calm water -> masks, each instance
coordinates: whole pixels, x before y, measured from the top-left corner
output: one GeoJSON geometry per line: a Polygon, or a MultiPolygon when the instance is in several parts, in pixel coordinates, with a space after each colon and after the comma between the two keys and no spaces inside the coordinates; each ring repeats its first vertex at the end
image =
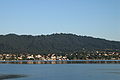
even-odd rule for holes
{"type": "Polygon", "coordinates": [[[17,78],[13,79],[7,79],[10,80],[120,80],[120,64],[0,64],[0,75],[26,75],[26,77],[17,78]]]}

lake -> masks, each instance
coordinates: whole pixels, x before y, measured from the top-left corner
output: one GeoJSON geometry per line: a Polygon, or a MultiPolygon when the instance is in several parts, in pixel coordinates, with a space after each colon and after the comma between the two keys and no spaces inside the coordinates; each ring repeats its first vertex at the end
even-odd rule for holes
{"type": "Polygon", "coordinates": [[[6,77],[8,77],[8,79],[6,78],[7,80],[119,80],[120,78],[120,64],[97,64],[99,63],[95,64],[82,64],[84,63],[78,64],[74,64],[75,63],[71,64],[0,64],[0,80],[4,80],[5,78],[6,77]],[[13,76],[13,78],[11,77],[9,76],[13,76]],[[12,79],[9,79],[10,77],[12,79]],[[16,76],[18,77],[15,77],[16,76]]]}

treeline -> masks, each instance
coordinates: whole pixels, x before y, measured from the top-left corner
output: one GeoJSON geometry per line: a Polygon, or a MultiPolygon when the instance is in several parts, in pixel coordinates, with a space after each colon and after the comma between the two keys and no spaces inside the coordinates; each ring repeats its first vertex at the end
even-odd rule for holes
{"type": "Polygon", "coordinates": [[[103,50],[107,49],[114,50],[119,50],[120,48],[120,42],[115,41],[111,41],[103,39],[90,37],[86,36],[81,36],[73,34],[69,34],[62,33],[58,34],[44,35],[33,36],[31,35],[20,35],[12,34],[4,35],[0,35],[0,53],[29,53],[36,54],[34,53],[46,54],[51,53],[62,54],[78,52],[88,51],[99,50],[103,50]]]}

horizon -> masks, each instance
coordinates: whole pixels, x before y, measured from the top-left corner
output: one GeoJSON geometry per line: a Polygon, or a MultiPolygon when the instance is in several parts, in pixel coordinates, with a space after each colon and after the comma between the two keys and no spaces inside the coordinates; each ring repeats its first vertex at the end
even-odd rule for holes
{"type": "Polygon", "coordinates": [[[108,40],[116,41],[120,41],[120,36],[119,38],[120,32],[120,9],[120,0],[73,0],[49,0],[24,0],[1,0],[0,3],[0,12],[1,10],[0,17],[0,23],[1,21],[0,28],[0,34],[3,35],[9,34],[11,33],[21,35],[44,35],[56,33],[70,33],[78,35],[89,36],[96,38],[100,38],[108,40]]]}
{"type": "Polygon", "coordinates": [[[73,35],[82,36],[90,37],[98,39],[102,39],[110,41],[115,41],[120,42],[120,41],[107,39],[99,37],[90,36],[86,35],[82,35],[73,33],[56,33],[44,34],[39,34],[35,35],[29,34],[21,34],[13,33],[10,33],[6,34],[0,34],[0,35],[4,35],[4,36],[8,35],[12,35],[23,36],[21,35],[30,36],[28,35],[33,36],[37,36],[46,35],[44,36],[48,35],[59,34],[69,34],[73,35]]]}

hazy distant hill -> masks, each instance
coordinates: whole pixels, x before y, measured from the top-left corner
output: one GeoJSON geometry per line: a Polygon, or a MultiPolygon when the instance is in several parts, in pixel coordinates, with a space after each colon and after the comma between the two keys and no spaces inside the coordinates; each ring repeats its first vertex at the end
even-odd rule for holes
{"type": "Polygon", "coordinates": [[[103,39],[90,37],[84,36],[80,36],[73,34],[65,34],[61,33],[61,34],[42,35],[38,36],[26,35],[20,35],[12,34],[4,35],[0,35],[0,53],[54,53],[52,52],[57,53],[61,53],[79,51],[84,49],[86,50],[103,49],[120,49],[120,42],[115,41],[111,41],[103,39]]]}

